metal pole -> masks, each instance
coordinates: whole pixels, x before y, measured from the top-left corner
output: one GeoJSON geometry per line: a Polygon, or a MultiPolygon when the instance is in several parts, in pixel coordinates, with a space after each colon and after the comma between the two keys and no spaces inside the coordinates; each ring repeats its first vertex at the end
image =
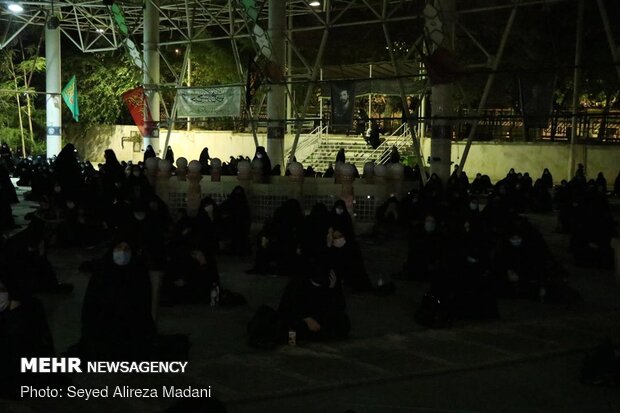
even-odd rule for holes
{"type": "MultiPolygon", "coordinates": [[[[288,19],[288,27],[287,46],[286,50],[287,54],[286,59],[287,62],[286,67],[286,72],[288,84],[292,85],[292,34],[291,30],[293,26],[293,18],[292,14],[289,14],[288,19]]],[[[292,134],[292,125],[288,121],[288,120],[292,118],[292,108],[294,104],[294,93],[292,97],[291,94],[287,94],[288,98],[287,99],[286,114],[287,120],[287,134],[292,134]]]]}
{"type": "Polygon", "coordinates": [[[62,124],[61,111],[61,53],[60,32],[60,28],[50,29],[46,24],[45,31],[46,74],[46,128],[47,158],[50,158],[60,153],[62,144],[61,139],[61,128],[62,124]]]}
{"type": "MultiPolygon", "coordinates": [[[[325,0],[326,14],[326,24],[325,24],[319,48],[312,71],[302,109],[301,115],[297,120],[295,138],[291,149],[291,153],[289,159],[289,163],[293,161],[298,144],[301,131],[301,123],[306,116],[310,99],[312,95],[317,77],[320,74],[322,81],[322,70],[320,67],[326,45],[329,32],[331,15],[331,7],[330,0],[325,0]]],[[[321,123],[322,121],[322,101],[321,104],[321,123]]]]}
{"type": "Polygon", "coordinates": [[[368,113],[369,123],[370,121],[372,106],[372,71],[373,67],[372,64],[369,64],[369,73],[370,85],[368,97],[368,113]]]}
{"type": "MultiPolygon", "coordinates": [[[[178,100],[178,91],[177,89],[175,96],[168,123],[167,131],[164,148],[162,154],[162,159],[165,159],[172,131],[177,118],[178,100]]],[[[186,71],[189,64],[191,49],[191,44],[188,44],[185,53],[181,71],[180,70],[180,75],[177,81],[177,88],[183,85],[183,75],[186,71]]]]}
{"type": "Polygon", "coordinates": [[[598,0],[598,6],[602,21],[606,34],[610,50],[614,63],[617,75],[620,81],[620,58],[619,56],[620,52],[617,47],[614,38],[612,30],[610,24],[608,15],[603,0],[598,0]]]}
{"type": "MultiPolygon", "coordinates": [[[[188,56],[187,61],[187,86],[191,88],[191,57],[188,56]]],[[[191,117],[187,117],[187,131],[191,131],[191,117]]],[[[167,144],[166,147],[167,149],[167,144]]]]}
{"type": "Polygon", "coordinates": [[[579,103],[579,95],[581,75],[581,71],[580,67],[582,51],[583,35],[584,0],[579,0],[578,4],[577,23],[575,50],[573,85],[572,108],[571,129],[571,134],[567,174],[567,179],[570,180],[574,174],[575,164],[575,145],[577,138],[577,111],[579,103]]]}
{"type": "MultiPolygon", "coordinates": [[[[144,49],[143,53],[145,67],[143,69],[143,82],[145,90],[146,102],[151,115],[153,125],[149,129],[151,134],[143,137],[143,143],[144,147],[151,145],[157,154],[160,150],[159,141],[160,101],[160,96],[158,92],[160,77],[160,63],[158,50],[159,36],[159,0],[146,0],[144,11],[144,30],[143,35],[144,49]]],[[[185,71],[182,71],[179,77],[183,77],[185,71]]],[[[149,113],[145,109],[145,116],[149,113]]],[[[162,153],[163,158],[166,153],[162,153]]]]}
{"type": "MultiPolygon", "coordinates": [[[[496,76],[496,72],[499,66],[511,28],[516,17],[517,7],[515,6],[512,10],[502,36],[498,50],[491,66],[491,72],[487,80],[477,111],[478,115],[486,107],[486,103],[496,76]]],[[[467,142],[460,161],[458,170],[459,176],[463,169],[464,165],[467,159],[470,148],[479,122],[479,118],[476,118],[468,135],[467,142]]]]}
{"type": "MultiPolygon", "coordinates": [[[[280,164],[282,167],[280,171],[285,172],[283,151],[286,109],[286,86],[281,84],[271,84],[267,100],[268,123],[267,138],[267,151],[270,157],[273,161],[273,166],[280,164]]],[[[268,4],[268,33],[272,48],[271,61],[279,68],[284,68],[286,63],[286,54],[285,31],[287,22],[286,15],[287,8],[286,4],[286,0],[271,0],[268,4]]]]}
{"type": "MultiPolygon", "coordinates": [[[[319,96],[319,104],[320,126],[320,130],[322,134],[323,126],[323,102],[322,93],[320,93],[319,96]]],[[[322,83],[323,79],[323,70],[324,69],[320,68],[320,80],[322,83]]]]}

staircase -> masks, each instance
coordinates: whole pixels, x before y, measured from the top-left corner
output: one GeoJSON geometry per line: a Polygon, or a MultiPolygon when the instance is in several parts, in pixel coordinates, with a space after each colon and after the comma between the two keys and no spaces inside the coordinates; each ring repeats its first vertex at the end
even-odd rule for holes
{"type": "Polygon", "coordinates": [[[385,164],[389,159],[392,147],[396,146],[402,158],[413,153],[410,131],[405,123],[390,135],[382,137],[382,143],[378,148],[374,149],[366,143],[362,136],[356,136],[328,135],[325,128],[317,132],[316,130],[300,139],[300,143],[296,152],[296,158],[306,167],[310,165],[318,172],[324,172],[330,163],[335,163],[337,153],[341,148],[345,149],[346,161],[355,165],[359,172],[363,171],[364,164],[372,161],[378,164],[385,164]]]}

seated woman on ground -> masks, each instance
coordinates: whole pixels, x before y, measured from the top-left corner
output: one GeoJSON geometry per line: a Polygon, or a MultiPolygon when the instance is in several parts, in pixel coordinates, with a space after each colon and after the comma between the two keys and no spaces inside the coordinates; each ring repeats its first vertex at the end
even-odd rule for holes
{"type": "Polygon", "coordinates": [[[110,249],[104,256],[101,264],[89,281],[82,307],[82,331],[80,345],[80,352],[87,360],[141,360],[149,357],[152,341],[155,334],[155,326],[151,314],[151,286],[147,270],[139,255],[138,248],[129,234],[117,233],[110,249]]]}
{"type": "Polygon", "coordinates": [[[343,339],[347,337],[351,327],[349,318],[345,311],[346,307],[345,297],[343,293],[341,280],[330,266],[318,265],[311,271],[309,276],[297,277],[288,285],[282,297],[278,311],[284,323],[285,330],[296,332],[297,340],[322,341],[332,339],[343,339]]]}

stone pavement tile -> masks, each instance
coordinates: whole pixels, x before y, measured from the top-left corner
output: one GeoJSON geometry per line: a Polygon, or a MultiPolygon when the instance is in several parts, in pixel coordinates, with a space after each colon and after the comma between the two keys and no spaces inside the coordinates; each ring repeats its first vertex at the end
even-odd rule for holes
{"type": "Polygon", "coordinates": [[[459,335],[468,341],[476,343],[482,343],[488,346],[507,352],[515,357],[534,353],[555,351],[561,347],[548,341],[542,341],[535,338],[530,338],[524,335],[512,333],[503,329],[489,330],[475,329],[477,330],[465,330],[459,331],[459,335]]]}
{"type": "Polygon", "coordinates": [[[559,325],[540,324],[528,323],[529,324],[515,325],[510,328],[514,332],[522,335],[526,338],[534,338],[551,344],[555,344],[563,348],[577,348],[591,346],[595,346],[599,341],[599,335],[589,332],[559,325]]]}

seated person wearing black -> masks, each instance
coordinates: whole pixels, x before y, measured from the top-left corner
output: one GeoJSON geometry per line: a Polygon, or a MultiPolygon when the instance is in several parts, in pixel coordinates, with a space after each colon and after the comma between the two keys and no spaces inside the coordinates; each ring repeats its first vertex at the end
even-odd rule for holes
{"type": "Polygon", "coordinates": [[[421,281],[430,281],[439,276],[442,270],[442,259],[444,252],[445,244],[445,240],[441,231],[438,227],[437,220],[433,214],[427,214],[422,225],[419,225],[413,228],[409,240],[408,254],[407,261],[404,266],[403,274],[404,278],[421,281]]]}
{"type": "Polygon", "coordinates": [[[44,235],[45,228],[42,221],[34,219],[27,229],[17,234],[8,241],[4,249],[0,253],[0,267],[3,273],[13,277],[19,277],[24,286],[31,292],[51,292],[66,293],[71,292],[73,288],[72,284],[59,283],[54,269],[47,257],[47,250],[44,235]]]}
{"type": "Polygon", "coordinates": [[[287,287],[281,300],[278,311],[287,328],[296,332],[297,340],[307,340],[318,341],[332,339],[342,339],[348,336],[350,329],[350,321],[345,311],[346,305],[341,282],[334,270],[327,267],[320,267],[315,269],[309,277],[295,278],[287,287]]]}
{"type": "Polygon", "coordinates": [[[141,261],[137,250],[130,241],[130,237],[126,235],[116,235],[112,249],[103,257],[102,265],[90,279],[83,303],[82,314],[81,354],[87,359],[94,360],[140,360],[148,357],[155,329],[151,313],[151,287],[149,277],[145,266],[141,261]]]}
{"type": "Polygon", "coordinates": [[[37,299],[31,296],[27,288],[19,278],[8,277],[4,274],[0,286],[0,398],[18,398],[21,385],[29,385],[37,387],[52,386],[61,386],[67,383],[60,382],[63,378],[55,374],[26,374],[20,372],[20,358],[25,357],[54,357],[54,345],[43,307],[37,299]]]}
{"type": "Polygon", "coordinates": [[[298,201],[291,199],[286,201],[275,211],[272,219],[267,221],[258,235],[257,250],[255,263],[253,268],[247,272],[260,274],[275,273],[281,275],[290,275],[298,269],[299,260],[298,251],[300,243],[300,238],[303,221],[303,213],[298,201]]]}
{"type": "Polygon", "coordinates": [[[216,304],[219,296],[219,274],[215,255],[206,251],[199,241],[190,238],[185,245],[180,246],[172,253],[162,292],[167,299],[167,304],[190,303],[207,303],[216,304]]]}
{"type": "Polygon", "coordinates": [[[520,229],[508,231],[508,235],[501,241],[496,251],[492,264],[493,281],[497,295],[501,297],[528,298],[536,298],[544,281],[544,254],[536,245],[536,240],[520,229]]]}
{"type": "Polygon", "coordinates": [[[358,245],[353,238],[346,236],[344,230],[340,227],[336,226],[329,229],[327,236],[327,261],[338,277],[342,281],[345,286],[350,286],[356,292],[371,291],[373,288],[365,268],[361,251],[358,245]]]}

